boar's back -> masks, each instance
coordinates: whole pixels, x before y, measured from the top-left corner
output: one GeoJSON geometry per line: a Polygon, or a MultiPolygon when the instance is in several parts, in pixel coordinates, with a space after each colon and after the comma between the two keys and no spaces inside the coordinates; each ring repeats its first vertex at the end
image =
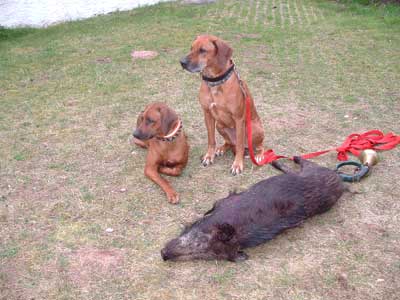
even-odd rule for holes
{"type": "Polygon", "coordinates": [[[244,192],[236,194],[232,194],[227,197],[216,202],[212,210],[210,210],[198,225],[208,227],[215,224],[224,223],[230,224],[235,228],[241,248],[253,247],[271,239],[284,230],[298,225],[307,218],[313,215],[326,211],[333,205],[343,192],[340,179],[336,181],[337,175],[332,172],[332,178],[327,181],[319,176],[310,176],[304,177],[293,174],[286,174],[269,178],[254,185],[244,192]]]}

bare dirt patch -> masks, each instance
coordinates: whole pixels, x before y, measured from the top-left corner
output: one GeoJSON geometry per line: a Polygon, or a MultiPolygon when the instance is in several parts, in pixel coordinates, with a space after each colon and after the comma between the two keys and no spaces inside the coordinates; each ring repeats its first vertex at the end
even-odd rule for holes
{"type": "Polygon", "coordinates": [[[307,121],[310,117],[310,111],[306,111],[298,106],[296,100],[296,95],[292,90],[289,94],[289,102],[285,103],[281,103],[271,108],[268,113],[274,117],[270,117],[267,122],[268,126],[272,128],[277,130],[295,128],[301,128],[305,127],[308,122],[307,121]]]}
{"type": "Polygon", "coordinates": [[[102,279],[109,278],[116,274],[124,262],[124,251],[119,249],[99,249],[87,247],[86,248],[82,248],[75,251],[68,257],[69,261],[68,274],[72,282],[79,287],[87,287],[93,279],[99,280],[102,279]]]}
{"type": "Polygon", "coordinates": [[[112,58],[110,57],[100,57],[96,59],[96,63],[103,64],[111,63],[112,62],[112,58]]]}

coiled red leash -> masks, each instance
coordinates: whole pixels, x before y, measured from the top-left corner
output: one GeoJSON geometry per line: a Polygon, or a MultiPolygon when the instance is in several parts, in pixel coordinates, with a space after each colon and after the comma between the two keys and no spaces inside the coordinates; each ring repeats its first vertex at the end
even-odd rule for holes
{"type": "MultiPolygon", "coordinates": [[[[360,152],[366,149],[381,150],[389,150],[395,148],[400,142],[400,137],[392,133],[391,132],[385,135],[380,130],[372,130],[361,134],[354,133],[349,135],[341,146],[329,149],[301,155],[302,158],[307,159],[313,158],[334,150],[338,151],[337,158],[340,161],[344,161],[348,160],[348,156],[347,152],[349,152],[356,156],[359,156],[360,152]]],[[[250,104],[250,97],[246,95],[246,123],[248,143],[250,157],[253,163],[259,166],[271,163],[273,161],[282,158],[290,158],[282,155],[276,155],[272,149],[265,151],[263,160],[258,163],[255,159],[252,141],[251,113],[250,104]]]]}

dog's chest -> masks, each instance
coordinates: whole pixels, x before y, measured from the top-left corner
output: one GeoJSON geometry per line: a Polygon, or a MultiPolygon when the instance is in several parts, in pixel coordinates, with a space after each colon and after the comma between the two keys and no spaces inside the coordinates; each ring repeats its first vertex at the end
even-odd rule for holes
{"type": "Polygon", "coordinates": [[[229,94],[227,94],[225,90],[224,92],[221,87],[216,87],[209,90],[209,101],[207,101],[208,108],[213,116],[216,120],[226,124],[226,125],[230,124],[233,120],[230,107],[229,98],[229,94]]]}

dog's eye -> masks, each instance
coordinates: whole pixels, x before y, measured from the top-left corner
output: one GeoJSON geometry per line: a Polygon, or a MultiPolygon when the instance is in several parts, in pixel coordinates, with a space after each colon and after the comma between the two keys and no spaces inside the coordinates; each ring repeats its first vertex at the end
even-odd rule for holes
{"type": "Polygon", "coordinates": [[[146,118],[146,123],[149,124],[155,123],[155,121],[149,118],[146,118]]]}
{"type": "Polygon", "coordinates": [[[201,54],[204,53],[208,52],[203,48],[200,48],[199,51],[201,54]]]}

